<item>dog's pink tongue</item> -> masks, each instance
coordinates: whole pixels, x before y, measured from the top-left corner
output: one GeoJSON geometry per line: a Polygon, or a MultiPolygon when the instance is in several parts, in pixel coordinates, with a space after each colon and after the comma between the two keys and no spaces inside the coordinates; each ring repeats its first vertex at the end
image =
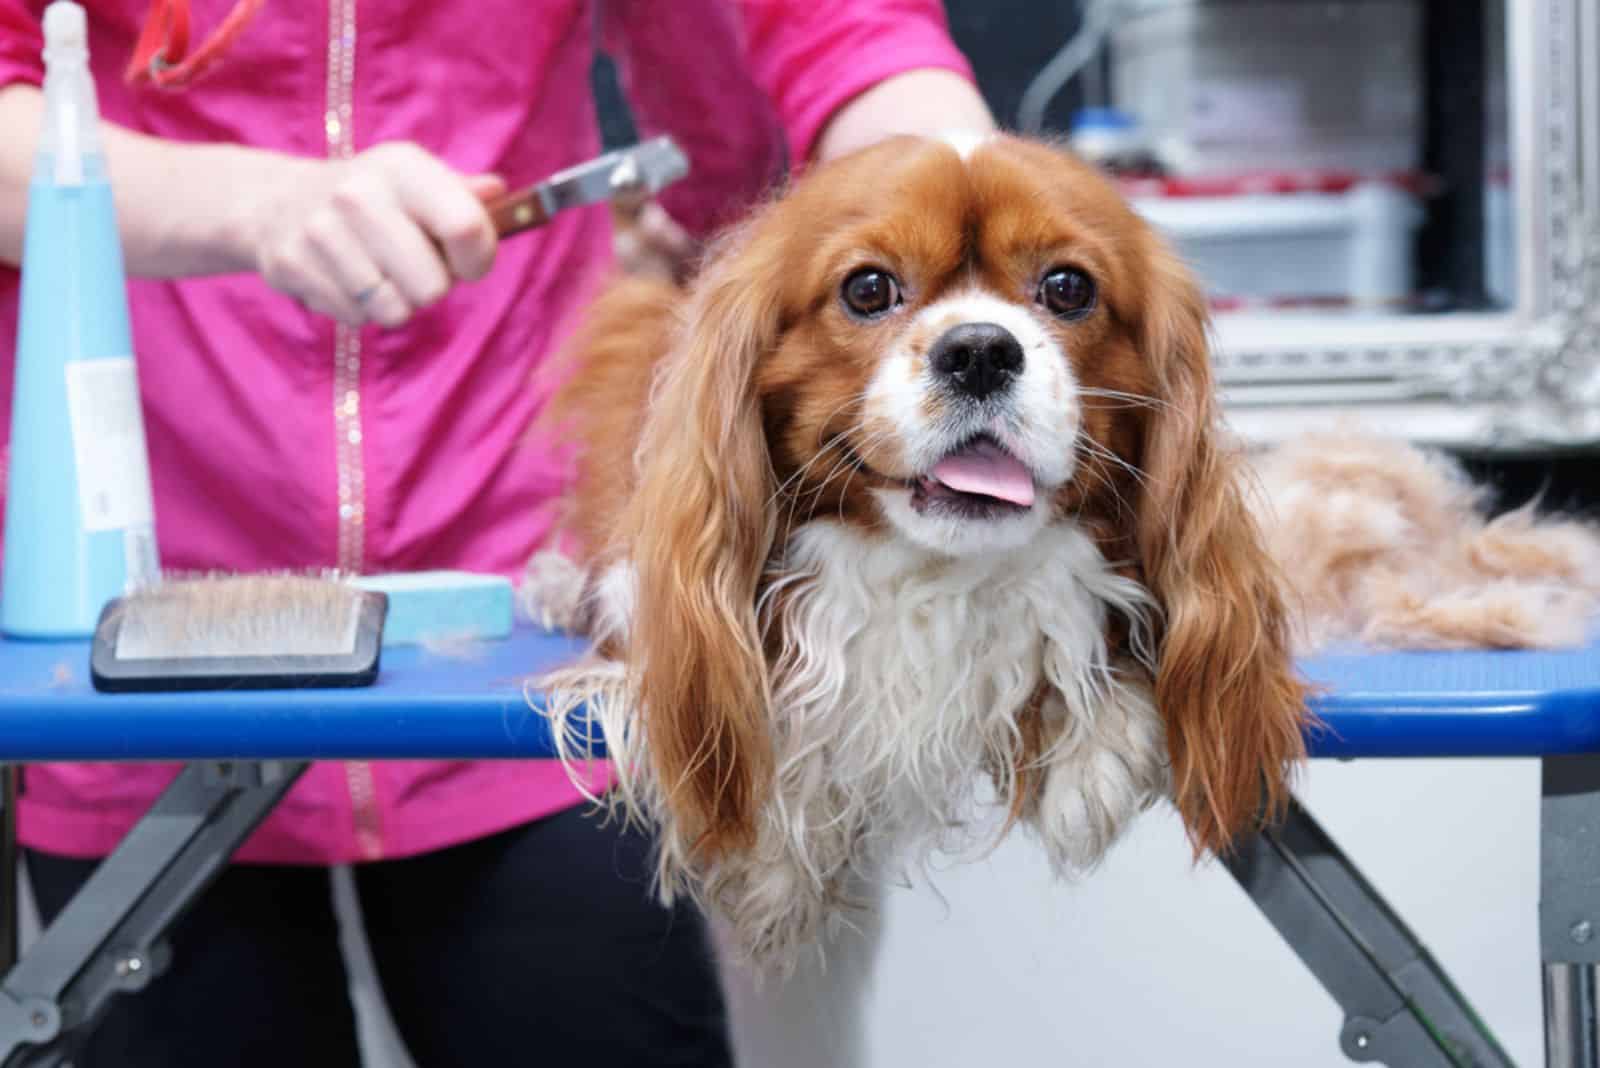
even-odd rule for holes
{"type": "Polygon", "coordinates": [[[994,444],[982,440],[943,459],[932,469],[931,476],[944,486],[959,492],[993,497],[1023,507],[1031,507],[1034,501],[1034,483],[1031,475],[1019,461],[994,444]]]}

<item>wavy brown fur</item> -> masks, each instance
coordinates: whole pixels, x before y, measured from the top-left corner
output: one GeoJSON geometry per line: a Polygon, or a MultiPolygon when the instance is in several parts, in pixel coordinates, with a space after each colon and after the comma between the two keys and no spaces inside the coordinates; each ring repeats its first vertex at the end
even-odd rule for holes
{"type": "Polygon", "coordinates": [[[1147,421],[1141,466],[1145,477],[1138,510],[1137,543],[1145,580],[1163,608],[1154,695],[1167,726],[1175,801],[1197,851],[1224,852],[1237,836],[1282,811],[1289,797],[1289,772],[1305,757],[1306,689],[1294,669],[1282,581],[1244,497],[1246,472],[1240,455],[1223,441],[1208,354],[1205,305],[1192,280],[1163,249],[1153,249],[1142,337],[1171,414],[1147,421]]]}
{"type": "Polygon", "coordinates": [[[554,401],[593,458],[634,455],[634,465],[584,471],[589,491],[579,496],[571,528],[603,568],[608,561],[629,558],[637,573],[637,612],[627,644],[631,691],[637,695],[652,764],[672,808],[706,857],[747,845],[772,775],[768,673],[755,613],[757,589],[775,531],[774,485],[758,410],[751,396],[756,359],[772,344],[778,329],[769,279],[782,264],[765,262],[758,247],[738,248],[736,233],[725,242],[686,308],[682,291],[664,283],[635,280],[618,284],[593,308],[574,346],[587,368],[554,401]],[[669,344],[654,382],[649,357],[669,344]]]}

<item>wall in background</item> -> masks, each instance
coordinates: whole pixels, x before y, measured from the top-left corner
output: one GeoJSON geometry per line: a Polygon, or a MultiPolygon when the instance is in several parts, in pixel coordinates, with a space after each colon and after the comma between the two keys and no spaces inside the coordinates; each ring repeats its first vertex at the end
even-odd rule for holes
{"type": "MultiPolygon", "coordinates": [[[[1337,1068],[1349,1065],[1336,1044],[1342,1016],[1332,1001],[1220,866],[1193,868],[1177,821],[1167,810],[1148,814],[1098,873],[1074,888],[1054,885],[1036,848],[1016,836],[984,863],[949,871],[937,883],[946,901],[925,890],[893,895],[867,1015],[867,1065],[884,1068],[1017,1063],[1129,1068],[1188,1065],[1240,1068],[1337,1068]]],[[[1299,793],[1321,822],[1429,947],[1519,1064],[1542,1064],[1541,996],[1537,938],[1537,863],[1538,765],[1531,761],[1373,761],[1351,764],[1316,762],[1299,793]]]]}

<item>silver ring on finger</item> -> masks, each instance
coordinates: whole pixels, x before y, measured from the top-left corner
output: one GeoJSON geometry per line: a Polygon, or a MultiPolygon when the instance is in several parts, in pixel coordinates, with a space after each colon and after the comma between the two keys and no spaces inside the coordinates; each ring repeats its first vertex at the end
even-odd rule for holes
{"type": "Polygon", "coordinates": [[[352,298],[358,306],[365,307],[383,286],[388,282],[387,278],[380,276],[374,282],[358,291],[352,298]]]}

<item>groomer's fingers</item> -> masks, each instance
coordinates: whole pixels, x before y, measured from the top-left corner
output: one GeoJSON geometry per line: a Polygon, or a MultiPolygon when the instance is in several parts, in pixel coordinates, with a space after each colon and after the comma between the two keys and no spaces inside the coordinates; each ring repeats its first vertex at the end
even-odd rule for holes
{"type": "Polygon", "coordinates": [[[478,199],[485,204],[503,195],[506,191],[507,187],[504,179],[497,175],[489,174],[469,176],[466,180],[469,188],[478,199]]]}
{"type": "Polygon", "coordinates": [[[696,242],[666,211],[658,202],[650,201],[643,205],[638,214],[637,225],[645,244],[654,251],[679,265],[686,264],[696,252],[696,242]]]}
{"type": "Polygon", "coordinates": [[[399,288],[390,281],[383,268],[342,213],[328,206],[314,211],[306,224],[306,236],[323,274],[338,287],[348,313],[336,316],[353,326],[367,319],[390,327],[400,325],[411,315],[413,308],[399,288]]]}
{"type": "Polygon", "coordinates": [[[375,321],[392,327],[409,319],[416,309],[442,298],[456,279],[473,280],[489,270],[497,240],[483,200],[499,195],[505,186],[494,175],[463,177],[432,155],[414,145],[388,143],[344,161],[296,161],[252,208],[248,235],[256,267],[268,283],[316,309],[347,322],[375,321]]]}
{"type": "Polygon", "coordinates": [[[364,312],[345,291],[333,274],[320,261],[320,256],[307,237],[301,236],[264,255],[261,272],[264,279],[276,289],[291,296],[308,309],[351,325],[359,325],[365,317],[364,312]]]}
{"type": "Polygon", "coordinates": [[[497,235],[483,202],[468,182],[437,158],[415,146],[395,143],[370,150],[385,153],[384,159],[394,180],[393,188],[404,211],[421,225],[442,250],[450,271],[458,279],[472,281],[483,277],[492,265],[497,244],[497,235]]]}
{"type": "Polygon", "coordinates": [[[416,220],[406,213],[393,189],[379,176],[363,176],[336,189],[333,199],[334,209],[357,237],[377,267],[377,273],[388,280],[411,309],[428,306],[442,298],[450,287],[451,278],[440,254],[416,220]]]}
{"type": "Polygon", "coordinates": [[[623,272],[635,276],[655,278],[667,282],[681,281],[687,273],[696,251],[695,241],[656,202],[648,202],[635,211],[613,212],[614,256],[623,272]]]}

